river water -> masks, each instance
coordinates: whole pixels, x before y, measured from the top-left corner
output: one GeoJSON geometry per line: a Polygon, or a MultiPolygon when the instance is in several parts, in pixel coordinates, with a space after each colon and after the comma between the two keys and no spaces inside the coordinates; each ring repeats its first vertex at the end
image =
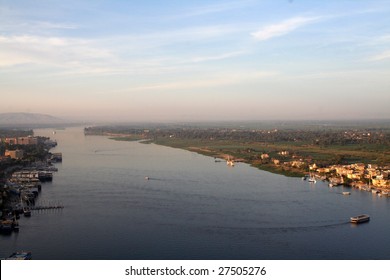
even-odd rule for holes
{"type": "Polygon", "coordinates": [[[0,236],[0,256],[4,257],[18,250],[32,251],[34,259],[75,259],[114,259],[295,259],[390,259],[390,198],[381,198],[370,193],[342,187],[328,188],[325,182],[309,183],[298,178],[291,178],[262,171],[241,163],[232,168],[223,163],[215,163],[213,158],[182,150],[151,144],[115,141],[102,136],[84,136],[82,128],[70,128],[53,133],[51,129],[36,130],[35,135],[48,136],[58,141],[58,146],[51,152],[63,152],[63,162],[56,165],[59,170],[51,183],[44,183],[37,204],[52,204],[59,201],[66,207],[61,210],[34,211],[31,218],[20,217],[20,233],[0,236]],[[354,225],[348,223],[350,217],[365,213],[372,217],[369,223],[354,225]],[[351,191],[350,197],[341,195],[344,190],[351,191]]]}

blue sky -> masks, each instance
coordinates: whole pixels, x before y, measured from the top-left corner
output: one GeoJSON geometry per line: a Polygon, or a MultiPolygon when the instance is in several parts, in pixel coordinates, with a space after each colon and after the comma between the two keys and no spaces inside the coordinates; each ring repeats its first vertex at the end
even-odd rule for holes
{"type": "Polygon", "coordinates": [[[259,1],[252,0],[232,1],[45,1],[16,1],[0,0],[0,112],[30,112],[45,113],[66,118],[105,121],[195,121],[218,120],[309,119],[363,119],[390,118],[390,1],[313,1],[291,0],[259,1]]]}

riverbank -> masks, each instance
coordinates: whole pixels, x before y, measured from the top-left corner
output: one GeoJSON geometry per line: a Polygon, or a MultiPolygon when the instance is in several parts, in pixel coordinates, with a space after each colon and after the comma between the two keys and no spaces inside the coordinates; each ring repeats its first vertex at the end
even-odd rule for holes
{"type": "MultiPolygon", "coordinates": [[[[180,139],[173,137],[159,137],[154,139],[145,140],[140,142],[146,144],[151,143],[185,150],[198,153],[210,157],[214,157],[216,162],[226,161],[229,166],[234,166],[234,162],[244,162],[258,169],[289,177],[303,177],[308,176],[309,171],[318,180],[326,180],[330,182],[330,185],[343,185],[351,187],[359,186],[360,189],[376,190],[380,193],[388,193],[390,185],[387,179],[389,172],[389,168],[383,167],[373,164],[354,163],[346,165],[338,165],[336,164],[317,166],[315,158],[323,157],[324,150],[321,155],[315,154],[313,155],[308,152],[305,158],[300,156],[285,144],[276,151],[276,144],[269,145],[262,143],[243,143],[231,141],[206,140],[206,141],[191,139],[180,139]],[[260,146],[264,149],[272,147],[269,153],[259,152],[260,146]],[[375,186],[369,185],[375,181],[375,186]]],[[[140,134],[132,137],[126,136],[124,137],[115,137],[115,140],[122,141],[134,141],[133,139],[140,138],[140,134]]],[[[329,153],[334,152],[331,150],[325,153],[329,153]]]]}
{"type": "MultiPolygon", "coordinates": [[[[245,154],[239,152],[235,152],[230,149],[222,150],[224,149],[214,150],[209,148],[201,147],[197,147],[193,146],[187,147],[180,145],[175,144],[175,142],[157,141],[159,140],[150,142],[158,145],[169,146],[167,147],[178,148],[193,152],[225,161],[230,159],[236,162],[241,162],[246,163],[258,169],[285,176],[290,177],[303,177],[306,173],[297,169],[287,168],[282,166],[278,166],[271,163],[263,163],[258,160],[245,157],[245,154]]],[[[225,146],[226,149],[229,146],[225,146]]],[[[117,140],[122,140],[121,138],[117,140]]]]}
{"type": "Polygon", "coordinates": [[[249,158],[237,149],[238,148],[237,144],[233,143],[228,144],[224,143],[216,148],[205,147],[203,143],[192,141],[177,141],[177,139],[171,139],[168,141],[165,139],[143,139],[138,135],[128,135],[121,137],[117,135],[116,137],[110,137],[110,139],[118,141],[139,141],[143,144],[149,144],[153,143],[159,145],[181,149],[207,156],[212,157],[217,161],[221,160],[226,161],[231,158],[235,162],[241,162],[246,163],[258,169],[289,177],[302,177],[306,174],[304,171],[294,168],[290,168],[282,166],[278,166],[271,163],[263,163],[258,160],[249,158]]]}
{"type": "Polygon", "coordinates": [[[311,127],[272,129],[258,129],[242,126],[236,127],[197,125],[166,125],[135,127],[130,126],[112,127],[93,127],[85,128],[85,135],[106,135],[117,140],[132,141],[141,140],[142,143],[154,143],[160,145],[187,150],[215,158],[218,162],[224,160],[230,166],[234,166],[236,162],[244,162],[256,168],[285,176],[296,177],[313,176],[320,180],[327,180],[333,185],[343,184],[347,186],[360,185],[366,185],[369,189],[373,187],[382,190],[390,189],[390,131],[387,127],[379,128],[372,128],[361,126],[357,128],[323,127],[311,127]]]}

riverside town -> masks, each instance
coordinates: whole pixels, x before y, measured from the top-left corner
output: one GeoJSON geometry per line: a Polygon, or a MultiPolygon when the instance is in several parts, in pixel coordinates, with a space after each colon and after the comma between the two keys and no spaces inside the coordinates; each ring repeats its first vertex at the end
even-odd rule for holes
{"type": "MultiPolygon", "coordinates": [[[[53,180],[53,175],[58,169],[52,164],[62,161],[62,153],[50,153],[49,150],[57,145],[57,142],[45,137],[34,137],[32,131],[14,131],[0,130],[1,137],[0,150],[0,176],[0,208],[1,212],[0,233],[8,235],[14,232],[19,232],[19,225],[18,221],[21,217],[30,218],[33,211],[52,209],[60,209],[64,206],[57,202],[48,202],[44,205],[40,205],[36,204],[36,199],[40,194],[45,183],[53,180]]],[[[30,258],[32,254],[17,254],[9,258],[30,258]]]]}

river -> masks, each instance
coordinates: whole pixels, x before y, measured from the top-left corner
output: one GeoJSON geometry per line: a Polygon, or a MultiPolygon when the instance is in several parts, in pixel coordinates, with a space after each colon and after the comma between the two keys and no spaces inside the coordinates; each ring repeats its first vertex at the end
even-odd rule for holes
{"type": "Polygon", "coordinates": [[[58,146],[51,152],[63,152],[63,162],[56,165],[59,169],[51,183],[44,183],[37,204],[62,203],[66,208],[59,210],[33,211],[31,218],[20,217],[20,233],[0,236],[0,256],[4,257],[19,249],[31,251],[34,259],[60,260],[103,259],[113,260],[130,259],[306,259],[390,259],[390,198],[382,198],[370,193],[343,187],[329,188],[325,182],[309,183],[298,178],[290,178],[259,170],[241,162],[234,167],[228,167],[224,162],[216,163],[213,158],[178,149],[151,144],[115,141],[103,136],[85,136],[81,127],[58,130],[54,136],[51,129],[36,130],[34,135],[47,136],[58,141],[58,146]],[[350,217],[365,213],[372,217],[369,223],[354,225],[348,222],[350,217]],[[343,196],[342,191],[351,191],[351,196],[343,196]]]}

